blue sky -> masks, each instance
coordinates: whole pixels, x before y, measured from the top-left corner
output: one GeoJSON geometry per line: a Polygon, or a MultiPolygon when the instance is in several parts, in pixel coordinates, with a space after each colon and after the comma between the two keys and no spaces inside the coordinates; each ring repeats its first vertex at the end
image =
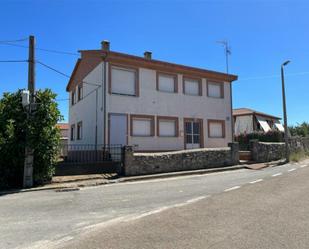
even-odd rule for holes
{"type": "MultiPolygon", "coordinates": [[[[282,116],[281,83],[279,75],[281,63],[287,59],[293,61],[286,67],[286,81],[288,112],[288,117],[290,125],[309,120],[309,11],[309,2],[293,0],[287,1],[267,0],[269,1],[237,0],[207,1],[132,1],[26,1],[2,0],[0,4],[0,21],[1,25],[0,41],[24,38],[31,34],[36,35],[37,47],[72,52],[82,49],[98,49],[103,38],[110,40],[112,50],[138,55],[142,55],[145,50],[153,51],[153,58],[183,64],[221,71],[225,71],[225,57],[221,46],[215,42],[226,38],[230,43],[232,51],[230,59],[230,72],[239,76],[233,87],[233,107],[247,107],[272,114],[282,116]]],[[[0,93],[27,87],[27,63],[0,63],[0,93]]],[[[67,79],[37,64],[37,88],[52,88],[58,95],[58,99],[65,99],[69,96],[65,91],[67,79]]],[[[37,59],[67,74],[72,72],[77,56],[51,53],[37,51],[37,59]]],[[[27,59],[27,49],[0,44],[0,60],[27,59]]],[[[59,101],[61,112],[67,119],[68,105],[67,101],[59,101]]],[[[16,43],[27,46],[27,41],[16,43]]]]}

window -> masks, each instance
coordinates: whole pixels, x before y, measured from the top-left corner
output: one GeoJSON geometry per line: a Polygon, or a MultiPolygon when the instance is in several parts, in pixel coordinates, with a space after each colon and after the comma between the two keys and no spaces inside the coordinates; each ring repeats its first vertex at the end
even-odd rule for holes
{"type": "Polygon", "coordinates": [[[177,84],[177,75],[168,74],[164,73],[157,72],[157,90],[160,91],[164,92],[177,93],[178,89],[177,84]]]}
{"type": "Polygon", "coordinates": [[[224,138],[225,136],[225,121],[223,120],[208,120],[208,137],[213,138],[224,138]]]}
{"type": "Polygon", "coordinates": [[[78,101],[80,101],[83,97],[83,86],[81,83],[79,86],[78,84],[78,89],[77,93],[78,97],[78,101]]]}
{"type": "Polygon", "coordinates": [[[71,93],[71,105],[74,105],[75,103],[75,97],[76,93],[75,88],[71,93]]]}
{"type": "Polygon", "coordinates": [[[178,118],[176,117],[166,117],[158,116],[157,119],[157,135],[163,137],[177,137],[178,135],[178,118]]]}
{"type": "Polygon", "coordinates": [[[110,91],[110,93],[115,94],[138,96],[138,73],[137,69],[126,68],[118,67],[111,65],[110,68],[110,82],[109,80],[110,86],[109,85],[110,91]]]}
{"type": "Polygon", "coordinates": [[[73,124],[72,126],[71,124],[70,135],[70,140],[73,141],[75,140],[75,124],[73,124]]]}
{"type": "Polygon", "coordinates": [[[199,79],[184,78],[183,81],[183,93],[189,95],[201,96],[202,94],[202,87],[201,80],[199,79]]]}
{"type": "Polygon", "coordinates": [[[131,115],[131,136],[139,136],[143,137],[154,136],[154,116],[146,115],[131,115]]]}
{"type": "Polygon", "coordinates": [[[81,140],[82,138],[82,122],[79,122],[77,125],[77,140],[81,140]]]}
{"type": "Polygon", "coordinates": [[[208,82],[207,85],[207,93],[208,97],[219,98],[224,98],[224,87],[223,83],[217,82],[208,82]]]}

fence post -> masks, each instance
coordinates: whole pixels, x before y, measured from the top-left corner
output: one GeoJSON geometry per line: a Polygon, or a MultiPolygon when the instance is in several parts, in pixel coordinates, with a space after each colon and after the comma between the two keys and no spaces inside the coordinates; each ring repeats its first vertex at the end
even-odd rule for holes
{"type": "Polygon", "coordinates": [[[259,151],[258,147],[259,141],[258,139],[253,139],[249,141],[250,145],[250,148],[252,160],[258,162],[259,160],[259,151]]]}
{"type": "Polygon", "coordinates": [[[124,146],[124,162],[123,173],[124,175],[128,175],[129,170],[130,172],[130,166],[131,168],[134,158],[134,151],[133,146],[124,146]]]}
{"type": "Polygon", "coordinates": [[[237,142],[232,142],[227,145],[231,148],[231,164],[234,165],[239,164],[239,143],[237,142]]]}

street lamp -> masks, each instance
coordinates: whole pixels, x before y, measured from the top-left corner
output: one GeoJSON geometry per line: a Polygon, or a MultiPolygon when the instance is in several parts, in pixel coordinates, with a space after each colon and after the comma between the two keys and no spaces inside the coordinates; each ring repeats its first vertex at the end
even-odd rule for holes
{"type": "Polygon", "coordinates": [[[286,162],[289,162],[289,153],[288,136],[288,129],[287,120],[286,103],[285,91],[284,76],[284,67],[291,62],[288,60],[281,65],[281,71],[282,89],[282,93],[283,105],[284,123],[284,129],[285,147],[285,152],[286,162]]]}

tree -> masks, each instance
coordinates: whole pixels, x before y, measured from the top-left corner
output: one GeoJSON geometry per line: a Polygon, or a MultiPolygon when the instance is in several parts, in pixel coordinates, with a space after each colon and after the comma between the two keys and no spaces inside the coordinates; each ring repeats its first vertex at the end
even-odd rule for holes
{"type": "Polygon", "coordinates": [[[0,188],[17,187],[22,186],[25,148],[27,145],[34,150],[34,184],[40,184],[51,179],[54,172],[54,166],[56,162],[60,141],[60,132],[56,125],[62,118],[58,109],[58,106],[55,100],[56,95],[51,90],[47,89],[38,91],[36,95],[37,110],[31,116],[27,118],[27,113],[21,103],[21,92],[20,90],[15,93],[5,93],[0,101],[0,188]]]}
{"type": "Polygon", "coordinates": [[[292,136],[300,136],[304,137],[309,136],[309,124],[308,122],[304,122],[300,124],[298,124],[295,126],[290,126],[289,129],[291,133],[292,136]]]}

